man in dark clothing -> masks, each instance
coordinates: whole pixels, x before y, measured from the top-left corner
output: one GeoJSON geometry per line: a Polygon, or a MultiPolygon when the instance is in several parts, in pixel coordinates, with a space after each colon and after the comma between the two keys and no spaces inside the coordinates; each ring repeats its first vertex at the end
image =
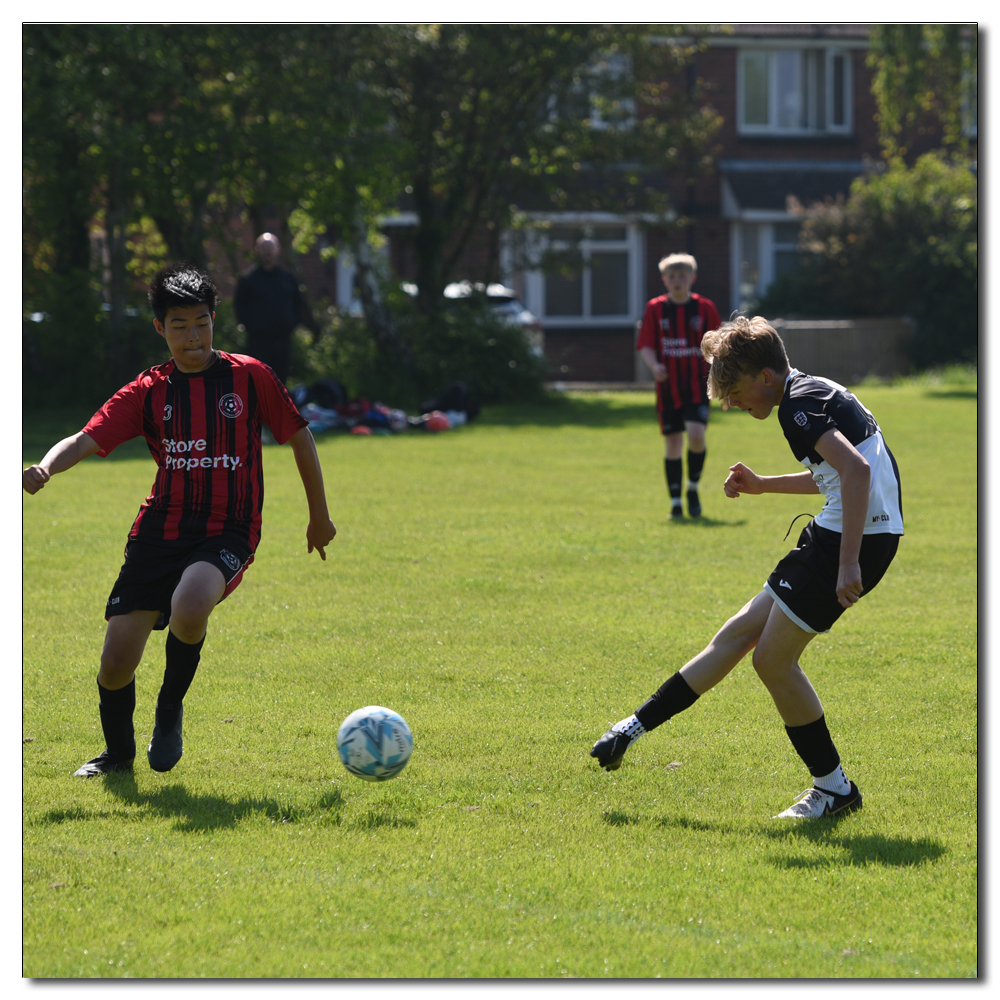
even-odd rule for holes
{"type": "Polygon", "coordinates": [[[283,383],[287,381],[290,359],[292,333],[300,321],[302,304],[298,285],[292,274],[278,266],[281,248],[277,237],[270,233],[264,233],[257,240],[255,246],[260,264],[239,279],[234,298],[234,305],[237,318],[247,331],[246,354],[268,364],[283,383]]]}

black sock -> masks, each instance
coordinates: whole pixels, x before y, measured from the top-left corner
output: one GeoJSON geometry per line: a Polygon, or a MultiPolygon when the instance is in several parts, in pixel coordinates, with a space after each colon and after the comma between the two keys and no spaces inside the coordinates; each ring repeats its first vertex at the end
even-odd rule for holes
{"type": "Polygon", "coordinates": [[[693,705],[699,696],[690,687],[678,671],[668,679],[646,702],[635,711],[635,715],[646,731],[650,731],[677,714],[693,705]]]}
{"type": "Polygon", "coordinates": [[[681,495],[683,470],[683,464],[681,459],[664,459],[665,474],[669,492],[671,498],[675,503],[679,503],[681,495]]]}
{"type": "Polygon", "coordinates": [[[135,704],[135,677],[125,687],[115,690],[105,689],[98,680],[100,718],[107,749],[111,754],[124,760],[134,759],[135,755],[135,745],[133,719],[135,704]]]}
{"type": "Polygon", "coordinates": [[[817,721],[801,726],[792,727],[786,726],[786,732],[796,751],[814,777],[820,777],[830,774],[840,763],[839,755],[833,742],[825,721],[825,716],[821,716],[817,721]]]}
{"type": "Polygon", "coordinates": [[[704,451],[699,453],[693,452],[689,449],[687,453],[688,469],[688,478],[689,482],[696,485],[700,480],[705,460],[706,454],[704,451]]]}
{"type": "Polygon", "coordinates": [[[172,730],[176,723],[183,699],[193,680],[199,663],[201,650],[205,640],[204,638],[195,644],[187,644],[178,639],[172,632],[168,631],[166,643],[166,663],[163,682],[158,696],[156,712],[156,720],[160,727],[160,732],[164,734],[172,730]]]}

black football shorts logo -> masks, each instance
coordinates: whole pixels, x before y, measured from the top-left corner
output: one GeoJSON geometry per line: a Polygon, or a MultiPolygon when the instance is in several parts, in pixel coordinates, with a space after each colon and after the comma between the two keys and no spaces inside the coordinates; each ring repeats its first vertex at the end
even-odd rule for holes
{"type": "Polygon", "coordinates": [[[223,548],[219,553],[219,557],[224,564],[235,573],[240,568],[241,564],[240,559],[228,549],[223,548]]]}
{"type": "Polygon", "coordinates": [[[222,397],[219,402],[219,409],[222,415],[229,418],[234,418],[239,417],[244,408],[243,400],[236,394],[232,393],[222,397]]]}
{"type": "Polygon", "coordinates": [[[802,410],[795,413],[793,418],[796,424],[802,427],[808,426],[808,419],[802,410]]]}

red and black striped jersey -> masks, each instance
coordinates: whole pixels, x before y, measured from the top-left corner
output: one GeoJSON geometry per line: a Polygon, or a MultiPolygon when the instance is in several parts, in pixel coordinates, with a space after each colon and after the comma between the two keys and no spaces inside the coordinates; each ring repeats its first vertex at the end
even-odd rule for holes
{"type": "Polygon", "coordinates": [[[307,423],[298,412],[287,391],[269,367],[254,358],[218,351],[215,363],[204,371],[190,374],[178,371],[173,360],[145,371],[106,402],[82,429],[100,445],[99,456],[106,456],[124,441],[143,435],[158,469],[151,493],[142,504],[128,535],[152,542],[190,542],[231,532],[245,539],[252,552],[259,542],[264,491],[261,456],[261,427],[266,424],[278,443],[284,443],[307,423]]]}
{"type": "Polygon", "coordinates": [[[721,326],[720,314],[712,301],[692,292],[687,302],[680,304],[673,302],[666,294],[648,301],[636,346],[637,351],[646,346],[654,350],[658,361],[666,366],[668,378],[662,389],[668,394],[674,410],[688,403],[699,404],[708,402],[707,381],[709,366],[701,352],[701,340],[705,333],[721,326]]]}

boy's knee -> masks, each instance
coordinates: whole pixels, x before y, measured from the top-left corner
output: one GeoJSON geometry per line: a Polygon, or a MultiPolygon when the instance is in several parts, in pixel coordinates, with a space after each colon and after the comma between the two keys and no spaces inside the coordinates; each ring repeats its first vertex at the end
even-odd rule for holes
{"type": "Polygon", "coordinates": [[[121,650],[105,648],[102,652],[98,680],[102,687],[108,690],[117,690],[130,682],[138,664],[133,656],[121,650]]]}
{"type": "Polygon", "coordinates": [[[201,602],[191,601],[175,601],[172,608],[169,626],[174,635],[184,643],[197,643],[205,634],[211,608],[206,609],[201,602]]]}

